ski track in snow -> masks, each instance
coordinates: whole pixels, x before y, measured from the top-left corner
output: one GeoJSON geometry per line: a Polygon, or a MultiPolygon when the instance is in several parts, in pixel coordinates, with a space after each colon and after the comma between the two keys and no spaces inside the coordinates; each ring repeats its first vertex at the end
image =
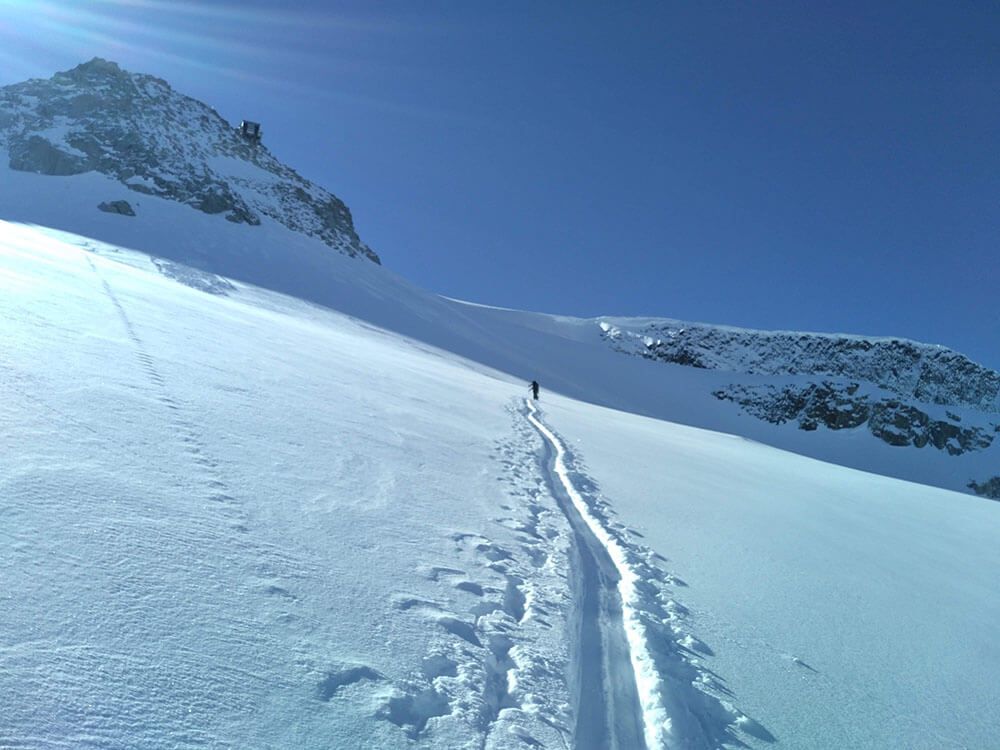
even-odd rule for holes
{"type": "Polygon", "coordinates": [[[630,661],[630,648],[624,627],[622,600],[619,594],[620,575],[606,548],[588,526],[582,513],[573,503],[573,495],[577,494],[564,470],[562,445],[549,430],[541,425],[536,408],[529,402],[525,415],[543,437],[544,453],[541,464],[548,488],[573,529],[574,539],[573,591],[576,597],[574,674],[571,675],[577,707],[574,735],[578,750],[621,750],[645,748],[642,708],[639,703],[636,679],[630,661]]]}
{"type": "MultiPolygon", "coordinates": [[[[416,573],[440,588],[440,597],[399,592],[388,605],[401,618],[418,618],[434,633],[425,656],[403,679],[388,678],[384,670],[351,661],[333,664],[317,678],[315,698],[330,704],[363,689],[373,703],[372,718],[397,726],[406,745],[497,750],[516,748],[709,748],[742,744],[742,734],[770,741],[768,732],[721,700],[727,692],[720,679],[699,664],[698,653],[712,652],[683,629],[686,610],[667,596],[674,581],[656,566],[654,553],[637,545],[624,527],[612,521],[610,511],[564,441],[544,423],[531,401],[509,405],[514,433],[498,442],[494,453],[510,502],[500,507],[508,514],[494,519],[496,534],[483,528],[445,530],[454,556],[431,563],[416,573]]],[[[144,335],[139,314],[134,314],[87,251],[83,256],[127,338],[151,406],[147,419],[159,421],[177,453],[189,464],[192,498],[218,509],[215,520],[192,532],[191,543],[214,548],[237,596],[296,597],[282,579],[297,563],[282,552],[254,541],[247,512],[230,487],[190,404],[179,401],[144,335]]],[[[242,672],[233,679],[253,679],[242,672]]]]}
{"type": "Polygon", "coordinates": [[[661,746],[658,724],[662,708],[650,700],[650,692],[640,679],[645,648],[628,619],[634,616],[622,591],[622,582],[632,572],[623,568],[621,551],[614,549],[607,534],[588,513],[583,500],[568,474],[565,462],[566,451],[561,440],[541,422],[539,409],[530,401],[526,401],[525,416],[543,438],[545,447],[543,466],[549,486],[574,531],[577,566],[575,586],[580,620],[575,653],[577,705],[576,745],[580,750],[606,747],[615,750],[630,748],[657,748],[661,746]],[[639,688],[646,689],[641,700],[639,688]]]}
{"type": "MultiPolygon", "coordinates": [[[[500,508],[509,514],[492,521],[507,532],[499,543],[484,529],[455,528],[446,535],[455,553],[416,572],[439,587],[439,594],[427,597],[400,590],[389,605],[403,618],[416,618],[438,628],[425,656],[405,679],[393,680],[375,718],[394,724],[417,746],[499,750],[534,747],[621,750],[708,749],[747,746],[749,741],[774,742],[774,738],[765,728],[732,706],[725,682],[702,663],[713,651],[688,630],[688,611],[671,597],[672,587],[687,585],[660,569],[661,557],[634,540],[640,535],[615,522],[594,481],[581,470],[579,461],[530,401],[509,406],[515,434],[498,442],[494,455],[511,500],[500,508]]],[[[334,698],[342,685],[383,680],[381,673],[354,669],[332,674],[320,689],[325,701],[334,698]]]]}
{"type": "Polygon", "coordinates": [[[528,399],[521,413],[543,439],[545,447],[541,461],[550,488],[574,532],[578,555],[575,559],[582,569],[577,571],[579,631],[572,659],[575,663],[577,701],[576,748],[634,748],[638,749],[746,747],[745,738],[769,743],[776,740],[767,729],[735,708],[725,697],[732,697],[721,678],[702,665],[700,654],[712,654],[711,649],[686,630],[687,609],[669,597],[670,585],[686,585],[664,573],[654,562],[659,556],[627,538],[628,529],[611,521],[609,509],[596,496],[596,483],[576,467],[578,462],[563,440],[544,423],[540,409],[528,399]]]}
{"type": "Polygon", "coordinates": [[[180,444],[199,474],[208,499],[220,505],[236,531],[247,533],[246,517],[239,508],[239,504],[221,474],[218,462],[212,458],[194,423],[185,417],[181,405],[171,394],[167,384],[120,300],[89,255],[84,254],[86,261],[100,281],[106,295],[113,306],[133,346],[137,361],[151,387],[156,394],[155,398],[171,415],[172,434],[180,444]]]}
{"type": "MultiPolygon", "coordinates": [[[[391,605],[404,617],[416,617],[436,625],[441,634],[411,678],[395,682],[374,717],[397,725],[411,742],[432,747],[452,738],[442,720],[457,721],[466,727],[464,747],[483,749],[515,747],[638,748],[717,747],[724,743],[740,745],[737,729],[766,740],[768,732],[710,693],[726,693],[719,680],[689,657],[685,644],[697,641],[674,627],[687,612],[671,601],[660,603],[658,583],[670,582],[650,560],[651,553],[626,540],[591,494],[594,482],[574,468],[576,460],[528,400],[522,410],[511,406],[512,416],[526,429],[497,449],[514,504],[505,508],[516,515],[494,521],[517,535],[519,549],[498,544],[478,531],[453,530],[449,536],[458,559],[427,568],[422,574],[444,588],[440,601],[400,593],[391,605]],[[455,601],[468,602],[465,612],[455,610],[455,601]],[[563,648],[565,661],[552,661],[563,648]]],[[[248,520],[196,425],[172,391],[124,304],[88,253],[83,254],[121,323],[151,394],[161,406],[174,440],[189,461],[206,500],[216,504],[231,533],[248,534],[248,520]]],[[[385,682],[385,675],[363,664],[331,670],[317,687],[318,698],[329,703],[351,684],[385,682]]],[[[272,593],[286,590],[272,585],[255,587],[272,593]]],[[[272,569],[265,561],[258,572],[272,569]]]]}

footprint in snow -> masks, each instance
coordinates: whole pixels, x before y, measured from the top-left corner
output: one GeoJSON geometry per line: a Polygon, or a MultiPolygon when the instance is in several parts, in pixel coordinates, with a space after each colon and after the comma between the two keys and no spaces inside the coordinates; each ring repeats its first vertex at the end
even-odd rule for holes
{"type": "Polygon", "coordinates": [[[484,589],[480,585],[470,581],[461,581],[454,585],[456,589],[470,593],[481,598],[484,594],[484,589]]]}
{"type": "Polygon", "coordinates": [[[437,623],[447,631],[475,646],[481,647],[482,644],[475,632],[473,625],[452,616],[442,616],[438,618],[437,623]]]}
{"type": "Polygon", "coordinates": [[[427,680],[432,681],[439,677],[455,677],[457,674],[457,663],[450,658],[442,654],[432,654],[424,659],[422,665],[422,672],[427,680]]]}
{"type": "Polygon", "coordinates": [[[418,739],[425,730],[430,719],[439,716],[444,716],[451,713],[450,703],[445,696],[432,687],[421,689],[417,687],[410,687],[407,691],[390,698],[376,714],[377,718],[390,722],[402,728],[410,739],[418,739]]]}
{"type": "Polygon", "coordinates": [[[426,573],[428,579],[437,582],[444,578],[459,576],[465,576],[465,571],[455,568],[439,566],[435,566],[428,569],[426,573]]]}
{"type": "Polygon", "coordinates": [[[426,611],[437,612],[442,610],[441,604],[437,602],[403,594],[401,595],[394,595],[392,599],[394,607],[402,611],[407,611],[417,609],[426,611]]]}
{"type": "Polygon", "coordinates": [[[361,664],[355,665],[340,665],[330,670],[317,686],[317,697],[324,702],[330,702],[343,688],[360,682],[364,680],[375,682],[385,680],[384,676],[369,666],[361,664]]]}

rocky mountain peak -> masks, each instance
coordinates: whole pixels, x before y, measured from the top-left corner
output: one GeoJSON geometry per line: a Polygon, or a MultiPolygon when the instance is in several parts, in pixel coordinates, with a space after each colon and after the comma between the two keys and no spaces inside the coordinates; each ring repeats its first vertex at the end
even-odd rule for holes
{"type": "Polygon", "coordinates": [[[0,88],[0,148],[7,151],[11,169],[50,175],[68,176],[96,171],[118,181],[131,191],[177,201],[209,214],[221,214],[231,222],[255,226],[268,219],[293,230],[319,239],[337,251],[379,262],[378,256],[359,239],[349,209],[342,201],[277,160],[264,145],[247,139],[210,106],[177,92],[163,79],[126,71],[115,62],[96,58],[46,79],[36,79],[0,88]]]}
{"type": "Polygon", "coordinates": [[[95,80],[100,79],[122,80],[128,78],[129,74],[116,63],[99,57],[94,57],[90,61],[83,63],[68,71],[57,73],[57,77],[61,76],[77,81],[95,80]]]}

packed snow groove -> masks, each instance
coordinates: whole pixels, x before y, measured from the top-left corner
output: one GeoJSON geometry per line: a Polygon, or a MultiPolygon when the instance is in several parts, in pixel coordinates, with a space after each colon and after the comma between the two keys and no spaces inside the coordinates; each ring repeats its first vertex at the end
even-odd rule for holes
{"type": "Polygon", "coordinates": [[[574,509],[570,498],[555,473],[555,452],[552,444],[542,439],[543,452],[540,464],[547,490],[572,530],[573,541],[568,573],[572,602],[572,670],[570,677],[576,719],[573,731],[576,750],[631,750],[646,747],[643,738],[644,731],[634,672],[631,667],[630,650],[623,625],[622,603],[618,588],[620,578],[615,565],[604,546],[574,509]]]}
{"type": "MultiPolygon", "coordinates": [[[[554,452],[553,467],[558,481],[571,503],[571,507],[566,507],[567,515],[574,512],[579,518],[569,519],[574,528],[580,521],[589,531],[615,568],[618,578],[616,585],[621,605],[621,622],[627,647],[627,657],[630,663],[640,721],[646,749],[654,750],[668,746],[671,721],[659,698],[661,691],[660,678],[646,639],[637,604],[639,597],[636,585],[639,578],[628,564],[626,550],[593,515],[584,499],[573,483],[565,461],[567,451],[561,440],[541,421],[539,412],[532,402],[526,400],[526,417],[554,452]]],[[[606,699],[613,704],[616,698],[606,693],[615,687],[602,684],[606,699]]],[[[626,747],[619,744],[619,737],[613,737],[614,746],[626,747]]],[[[608,732],[617,731],[618,727],[613,727],[609,721],[608,732]]],[[[627,734],[627,722],[620,722],[622,728],[627,734]]],[[[605,707],[613,714],[615,705],[605,707]]],[[[581,538],[581,546],[587,541],[581,538]]],[[[641,742],[637,736],[634,742],[641,742]]]]}

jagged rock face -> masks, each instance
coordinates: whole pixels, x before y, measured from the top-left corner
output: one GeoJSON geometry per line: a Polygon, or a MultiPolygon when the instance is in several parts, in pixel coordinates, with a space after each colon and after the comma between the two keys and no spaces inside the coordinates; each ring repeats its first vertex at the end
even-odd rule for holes
{"type": "Polygon", "coordinates": [[[1000,374],[973,362],[964,356],[946,348],[897,339],[879,339],[821,334],[770,332],[665,322],[629,330],[606,323],[602,324],[604,338],[617,350],[655,360],[709,369],[763,375],[814,375],[840,377],[869,382],[904,398],[933,404],[962,406],[993,413],[1000,412],[1000,374]]]}
{"type": "Polygon", "coordinates": [[[828,382],[801,387],[791,386],[780,388],[771,385],[755,386],[733,386],[713,392],[717,398],[739,404],[745,412],[775,424],[796,421],[801,429],[811,431],[821,425],[831,430],[850,429],[866,425],[871,434],[892,446],[932,447],[952,455],[988,448],[993,443],[993,434],[979,427],[962,427],[952,421],[935,419],[919,408],[888,398],[873,400],[866,394],[858,394],[859,384],[841,385],[828,382]]]}
{"type": "Polygon", "coordinates": [[[0,146],[8,150],[11,169],[51,175],[71,175],[96,171],[116,179],[134,191],[177,201],[209,214],[223,214],[227,220],[254,226],[267,216],[292,230],[318,238],[340,252],[379,262],[378,256],[359,239],[349,210],[343,202],[277,161],[264,146],[250,142],[207,105],[177,93],[163,80],[122,70],[114,63],[96,59],[46,80],[35,80],[0,88],[0,146]]]}
{"type": "Polygon", "coordinates": [[[991,447],[996,427],[987,424],[986,418],[1000,412],[1000,374],[945,348],[898,339],[877,339],[819,334],[754,331],[657,320],[633,327],[600,323],[604,339],[617,351],[656,361],[730,373],[754,376],[754,384],[736,382],[712,392],[718,399],[738,404],[745,413],[775,424],[795,422],[801,430],[866,428],[875,437],[892,446],[932,447],[954,456],[991,447]],[[961,416],[949,411],[934,415],[942,405],[974,412],[980,425],[961,426],[961,416]],[[773,376],[775,380],[796,382],[761,384],[759,376],[773,376]]]}

